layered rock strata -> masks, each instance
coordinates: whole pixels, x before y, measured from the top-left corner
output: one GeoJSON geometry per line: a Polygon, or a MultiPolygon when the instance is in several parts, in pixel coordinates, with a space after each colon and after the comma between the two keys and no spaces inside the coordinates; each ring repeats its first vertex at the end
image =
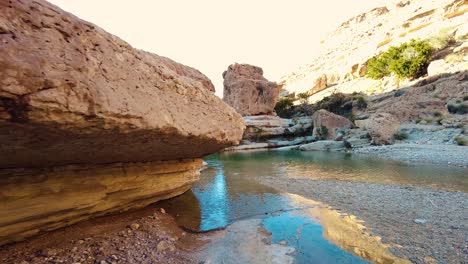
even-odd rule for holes
{"type": "Polygon", "coordinates": [[[241,116],[212,93],[214,89],[210,80],[197,70],[163,57],[133,48],[127,43],[92,24],[79,19],[42,0],[0,1],[0,176],[2,205],[0,209],[0,244],[20,239],[43,231],[55,229],[88,218],[141,206],[182,193],[196,180],[201,162],[197,159],[239,142],[243,134],[244,126],[241,116]]]}
{"type": "Polygon", "coordinates": [[[42,232],[48,231],[94,217],[109,213],[122,212],[127,210],[146,206],[159,200],[169,198],[187,191],[199,177],[199,169],[202,163],[201,159],[191,159],[182,161],[135,163],[118,163],[110,165],[98,165],[82,166],[73,165],[42,169],[16,169],[0,170],[0,195],[1,199],[0,216],[0,245],[22,239],[42,232]]]}

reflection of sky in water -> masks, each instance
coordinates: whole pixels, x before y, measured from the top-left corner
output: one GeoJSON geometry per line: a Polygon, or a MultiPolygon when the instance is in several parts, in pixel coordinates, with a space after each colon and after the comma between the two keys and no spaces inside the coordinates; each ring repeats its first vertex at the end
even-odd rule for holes
{"type": "MultiPolygon", "coordinates": [[[[310,208],[314,203],[304,198],[298,199],[287,193],[283,193],[254,181],[255,176],[261,177],[265,176],[286,177],[290,175],[310,177],[326,178],[330,175],[334,177],[352,178],[356,175],[374,175],[376,170],[382,172],[382,178],[390,178],[388,175],[402,179],[407,179],[408,172],[404,173],[407,167],[398,164],[372,161],[359,159],[353,159],[347,156],[317,153],[305,154],[292,152],[290,153],[267,153],[220,155],[213,155],[206,158],[210,168],[202,172],[200,181],[195,184],[192,189],[194,196],[184,194],[185,199],[174,198],[171,205],[178,218],[194,219],[201,216],[201,221],[180,221],[189,224],[189,228],[202,231],[206,231],[225,227],[234,221],[251,218],[262,218],[264,227],[272,233],[273,244],[285,239],[290,246],[296,247],[296,259],[298,263],[369,263],[335,245],[324,238],[322,226],[311,217],[295,214],[290,212],[300,209],[310,208]],[[193,205],[199,205],[199,211],[193,212],[193,205]],[[199,201],[193,204],[190,200],[195,198],[199,201]]],[[[421,177],[417,177],[415,181],[420,181],[421,177]]]]}
{"type": "Polygon", "coordinates": [[[201,230],[208,230],[220,227],[224,227],[228,225],[229,219],[230,206],[224,173],[221,163],[216,164],[209,164],[217,169],[216,174],[212,183],[205,186],[202,191],[200,188],[194,187],[193,190],[200,203],[202,221],[200,227],[201,230]]]}
{"type": "Polygon", "coordinates": [[[277,216],[271,216],[264,219],[263,225],[268,231],[272,233],[272,243],[278,243],[282,240],[286,241],[288,246],[292,246],[296,248],[296,260],[298,264],[303,263],[325,264],[334,263],[356,263],[363,264],[368,262],[345,251],[327,240],[323,236],[323,229],[321,225],[306,216],[296,215],[290,212],[286,212],[277,216]]]}

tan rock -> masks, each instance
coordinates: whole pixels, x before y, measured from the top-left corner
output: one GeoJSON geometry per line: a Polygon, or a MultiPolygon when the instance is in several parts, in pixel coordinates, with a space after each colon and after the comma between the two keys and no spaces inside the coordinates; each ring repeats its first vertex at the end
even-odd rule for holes
{"type": "Polygon", "coordinates": [[[321,135],[320,135],[322,127],[327,128],[328,132],[323,139],[335,139],[336,135],[336,129],[345,129],[353,127],[353,123],[348,119],[330,112],[324,109],[320,109],[313,114],[313,125],[314,123],[313,136],[318,139],[321,135]]]}
{"type": "Polygon", "coordinates": [[[312,87],[307,93],[311,95],[319,92],[327,88],[328,86],[327,74],[323,74],[315,80],[315,82],[312,87]]]}
{"type": "MultiPolygon", "coordinates": [[[[193,183],[199,179],[199,168],[202,163],[201,159],[194,160],[140,163],[129,163],[86,166],[82,165],[64,166],[47,169],[16,169],[0,170],[0,195],[1,199],[0,216],[0,245],[65,226],[94,217],[110,213],[121,212],[136,208],[143,207],[162,199],[166,199],[182,193],[189,189],[193,183]]],[[[132,225],[131,229],[136,230],[136,226],[132,225]]]]}
{"type": "Polygon", "coordinates": [[[229,66],[227,71],[223,72],[224,84],[224,91],[223,100],[243,116],[267,114],[273,113],[279,94],[281,87],[274,82],[270,82],[265,78],[263,76],[263,70],[259,67],[246,64],[238,64],[236,63],[229,66]]]}
{"type": "Polygon", "coordinates": [[[324,140],[323,141],[319,141],[306,144],[300,146],[298,150],[305,151],[337,151],[345,149],[345,145],[342,141],[324,140]]]}
{"type": "Polygon", "coordinates": [[[372,140],[372,144],[377,145],[384,145],[393,144],[394,140],[394,134],[397,132],[400,125],[397,118],[393,115],[388,113],[378,113],[371,116],[368,121],[366,127],[369,134],[372,140]]]}
{"type": "Polygon", "coordinates": [[[355,120],[354,123],[356,127],[361,128],[366,128],[366,127],[368,120],[369,119],[363,119],[365,120],[355,120]]]}
{"type": "Polygon", "coordinates": [[[2,33],[0,37],[0,155],[0,168],[51,166],[70,164],[154,161],[201,157],[237,143],[241,138],[244,127],[241,117],[212,93],[213,87],[208,78],[196,70],[160,56],[132,48],[129,44],[90,23],[84,21],[44,1],[0,1],[0,22],[2,33]]]}

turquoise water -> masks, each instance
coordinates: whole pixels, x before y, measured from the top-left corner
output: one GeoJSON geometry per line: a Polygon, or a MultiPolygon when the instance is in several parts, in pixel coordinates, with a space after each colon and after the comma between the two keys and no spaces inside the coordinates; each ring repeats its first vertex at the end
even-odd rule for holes
{"type": "Polygon", "coordinates": [[[295,213],[315,206],[306,199],[296,199],[291,195],[258,183],[254,178],[266,176],[305,178],[323,180],[358,181],[394,184],[405,184],[420,185],[452,190],[465,191],[468,185],[466,178],[467,170],[460,168],[447,168],[423,165],[413,166],[403,163],[371,159],[342,153],[318,152],[298,152],[294,151],[280,152],[263,152],[220,154],[208,156],[205,160],[209,165],[201,174],[200,181],[193,186],[192,190],[179,197],[163,202],[161,206],[174,215],[179,225],[190,231],[201,232],[222,228],[236,221],[253,218],[262,218],[264,228],[271,233],[273,243],[285,242],[296,249],[296,263],[366,263],[368,262],[348,252],[329,241],[324,236],[323,224],[313,218],[295,213]]]}
{"type": "Polygon", "coordinates": [[[321,224],[312,220],[306,216],[295,215],[291,212],[287,212],[276,216],[266,217],[263,222],[263,226],[272,234],[272,243],[279,243],[286,240],[288,246],[293,246],[296,250],[296,259],[297,263],[314,263],[318,264],[337,263],[370,263],[362,259],[347,252],[325,239],[323,235],[324,230],[321,224]]]}

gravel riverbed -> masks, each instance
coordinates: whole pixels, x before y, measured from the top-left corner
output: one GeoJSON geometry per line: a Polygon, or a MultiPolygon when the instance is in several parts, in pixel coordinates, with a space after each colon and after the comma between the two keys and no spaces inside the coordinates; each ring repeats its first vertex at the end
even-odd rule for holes
{"type": "Polygon", "coordinates": [[[405,186],[358,182],[351,182],[328,180],[316,180],[263,176],[256,179],[262,183],[269,186],[325,203],[344,213],[353,215],[365,221],[365,225],[371,233],[381,237],[384,243],[401,245],[391,249],[394,254],[407,259],[414,263],[468,263],[468,194],[461,192],[452,192],[414,186],[405,186]]]}
{"type": "Polygon", "coordinates": [[[399,144],[383,146],[368,146],[354,149],[353,152],[356,153],[368,155],[375,157],[400,161],[407,162],[429,163],[434,164],[446,165],[464,167],[468,167],[468,146],[462,146],[443,144],[435,145],[406,143],[404,144],[399,144]]]}

